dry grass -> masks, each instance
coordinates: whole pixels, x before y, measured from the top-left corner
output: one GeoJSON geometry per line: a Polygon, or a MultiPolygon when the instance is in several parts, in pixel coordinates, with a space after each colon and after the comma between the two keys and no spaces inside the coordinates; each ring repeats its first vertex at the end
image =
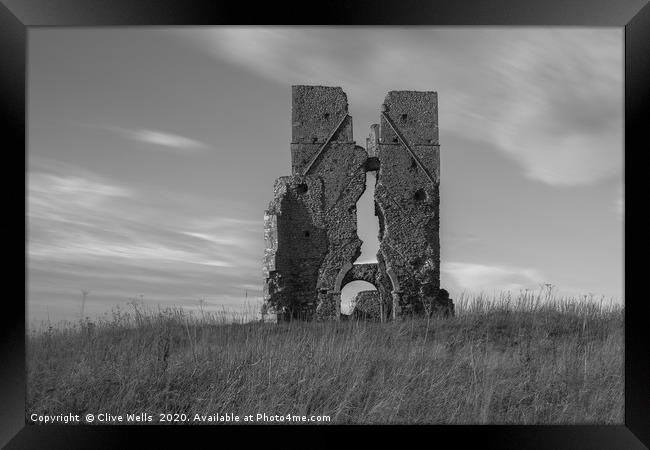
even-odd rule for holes
{"type": "Polygon", "coordinates": [[[202,413],[329,415],[333,423],[532,424],[619,424],[623,422],[623,308],[612,305],[547,298],[527,294],[516,297],[460,299],[456,317],[448,319],[414,319],[385,324],[353,321],[337,323],[226,323],[222,316],[188,314],[177,308],[147,313],[136,307],[129,314],[116,310],[111,319],[30,333],[28,341],[28,414],[95,413],[202,413]]]}

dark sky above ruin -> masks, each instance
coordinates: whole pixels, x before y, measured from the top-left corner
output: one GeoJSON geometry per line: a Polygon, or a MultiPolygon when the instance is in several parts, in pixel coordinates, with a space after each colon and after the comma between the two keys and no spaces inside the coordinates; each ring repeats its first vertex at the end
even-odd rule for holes
{"type": "MultiPolygon", "coordinates": [[[[198,308],[198,298],[204,298],[208,308],[241,308],[246,296],[253,305],[262,291],[263,213],[272,196],[273,179],[290,173],[291,84],[319,84],[342,87],[348,96],[357,144],[364,145],[370,124],[378,122],[380,105],[389,90],[435,90],[439,99],[441,156],[441,282],[456,299],[462,290],[491,292],[536,287],[541,283],[554,283],[562,294],[593,293],[622,298],[623,29],[613,28],[394,28],[360,27],[193,28],[29,29],[28,305],[30,320],[76,318],[83,288],[90,291],[85,312],[93,316],[142,293],[146,303],[198,308]]],[[[370,261],[376,251],[371,204],[359,206],[360,236],[365,242],[361,261],[370,261]]]]}

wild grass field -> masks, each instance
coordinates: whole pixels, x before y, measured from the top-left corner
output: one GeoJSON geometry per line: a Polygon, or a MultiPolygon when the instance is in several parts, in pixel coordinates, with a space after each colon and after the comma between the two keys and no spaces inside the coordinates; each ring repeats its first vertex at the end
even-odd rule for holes
{"type": "Polygon", "coordinates": [[[579,299],[559,299],[524,293],[518,296],[460,298],[456,303],[455,318],[409,319],[387,323],[348,321],[336,323],[229,323],[222,315],[187,313],[180,309],[147,311],[134,305],[132,311],[115,310],[110,318],[29,332],[27,356],[28,373],[27,414],[142,413],[214,414],[327,415],[330,423],[483,424],[623,424],[623,306],[579,299]]]}

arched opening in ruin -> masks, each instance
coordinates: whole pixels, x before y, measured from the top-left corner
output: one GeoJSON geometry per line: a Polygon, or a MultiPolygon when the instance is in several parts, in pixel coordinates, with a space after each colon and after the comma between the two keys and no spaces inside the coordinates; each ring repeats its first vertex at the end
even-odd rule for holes
{"type": "Polygon", "coordinates": [[[346,315],[352,315],[354,308],[354,301],[358,293],[364,291],[376,291],[377,289],[372,283],[364,281],[356,280],[348,283],[341,289],[341,314],[346,315]]]}
{"type": "Polygon", "coordinates": [[[379,222],[378,218],[375,214],[375,199],[376,171],[368,171],[366,174],[366,187],[364,192],[356,204],[357,214],[357,233],[359,237],[363,242],[361,249],[361,254],[354,264],[373,263],[377,262],[377,254],[379,250],[379,222]]]}

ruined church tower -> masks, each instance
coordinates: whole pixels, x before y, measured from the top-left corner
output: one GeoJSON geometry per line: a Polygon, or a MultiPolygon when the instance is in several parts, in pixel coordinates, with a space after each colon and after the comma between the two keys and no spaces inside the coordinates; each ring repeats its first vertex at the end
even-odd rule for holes
{"type": "Polygon", "coordinates": [[[381,107],[379,124],[372,126],[365,150],[353,140],[352,118],[348,113],[347,95],[338,87],[310,86],[292,86],[292,136],[291,149],[292,175],[278,178],[274,187],[274,197],[265,213],[264,301],[278,316],[278,320],[305,319],[327,320],[340,318],[341,288],[350,281],[363,280],[374,284],[378,290],[363,292],[364,303],[375,302],[378,319],[383,320],[413,314],[453,313],[453,304],[445,291],[440,289],[439,200],[440,159],[439,154],[437,96],[436,92],[390,91],[381,107]],[[359,256],[362,242],[357,235],[356,203],[365,191],[366,171],[378,171],[375,191],[375,213],[378,217],[380,249],[374,264],[354,264],[359,256]]]}

